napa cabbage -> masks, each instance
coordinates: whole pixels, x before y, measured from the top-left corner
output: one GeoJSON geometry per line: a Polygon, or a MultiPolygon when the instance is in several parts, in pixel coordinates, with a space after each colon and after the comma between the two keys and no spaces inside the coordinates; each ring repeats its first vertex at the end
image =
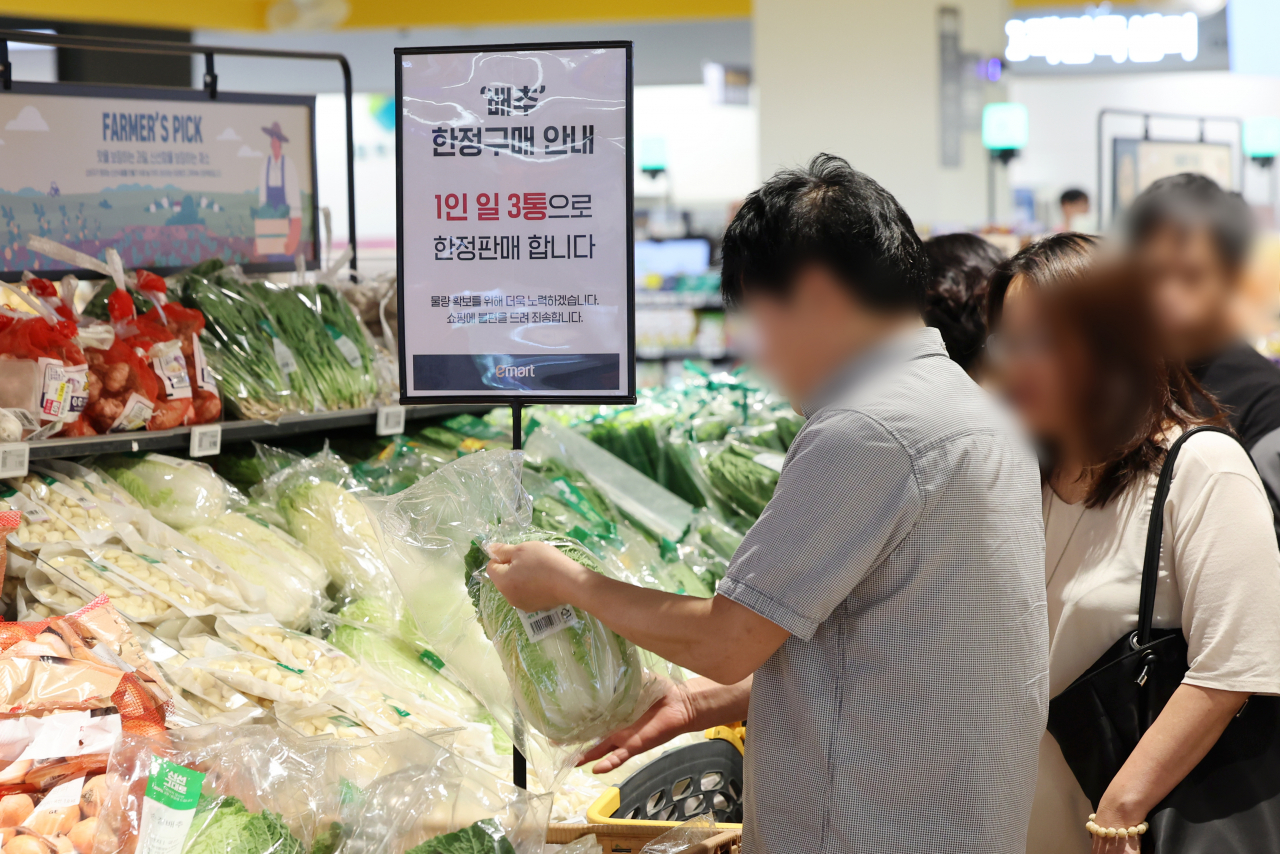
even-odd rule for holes
{"type": "MultiPolygon", "coordinates": [[[[490,558],[478,541],[472,543],[464,561],[467,587],[481,625],[495,647],[513,689],[518,709],[530,724],[554,743],[594,742],[628,723],[640,709],[645,680],[640,654],[632,644],[583,611],[573,607],[573,622],[538,641],[532,641],[516,609],[511,606],[483,571],[490,558]]],[[[531,528],[508,540],[512,542],[539,540],[550,543],[566,555],[595,572],[604,572],[597,558],[578,542],[546,531],[531,528]]]]}
{"type": "Polygon", "coordinates": [[[303,549],[299,543],[287,534],[265,521],[242,513],[228,513],[214,522],[213,527],[235,537],[242,542],[255,547],[278,562],[290,566],[307,579],[314,590],[323,591],[329,581],[329,576],[324,566],[314,557],[303,549]]]}
{"type": "Polygon", "coordinates": [[[290,831],[281,816],[268,810],[250,812],[238,798],[202,794],[182,849],[183,854],[303,854],[304,846],[290,831]]]}
{"type": "Polygon", "coordinates": [[[97,460],[97,466],[127,491],[147,510],[160,521],[179,529],[210,523],[224,514],[242,499],[236,491],[207,465],[158,454],[139,455],[125,454],[106,455],[97,460]]]}
{"type": "Polygon", "coordinates": [[[286,524],[286,529],[308,552],[321,560],[331,579],[341,590],[361,594],[369,593],[393,596],[394,586],[382,556],[378,538],[367,511],[356,496],[339,484],[311,476],[285,480],[276,496],[278,509],[286,524]]]}
{"type": "Polygon", "coordinates": [[[300,572],[292,568],[289,563],[273,556],[256,544],[239,539],[236,535],[212,526],[205,525],[191,528],[186,531],[188,537],[207,550],[246,581],[265,589],[265,608],[284,626],[295,629],[305,628],[308,623],[311,609],[322,604],[322,593],[300,572]]]}
{"type": "Polygon", "coordinates": [[[475,699],[464,689],[456,685],[439,672],[444,663],[428,650],[419,650],[394,635],[376,628],[371,624],[356,624],[343,621],[337,625],[326,640],[334,646],[399,687],[411,691],[436,704],[465,716],[478,714],[482,709],[475,699]]]}

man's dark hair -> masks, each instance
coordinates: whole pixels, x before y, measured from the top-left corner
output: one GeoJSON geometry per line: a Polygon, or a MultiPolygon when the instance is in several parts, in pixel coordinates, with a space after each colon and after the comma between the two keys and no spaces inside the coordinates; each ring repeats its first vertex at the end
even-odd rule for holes
{"type": "Polygon", "coordinates": [[[1060,197],[1060,205],[1073,204],[1082,201],[1089,201],[1088,193],[1081,189],[1075,188],[1070,188],[1063,192],[1060,197]]]}
{"type": "Polygon", "coordinates": [[[924,247],[931,266],[932,282],[927,292],[924,316],[926,323],[939,329],[951,358],[967,371],[972,371],[980,360],[987,335],[986,313],[986,298],[989,278],[994,269],[1004,261],[1004,256],[995,246],[981,237],[970,233],[956,233],[935,237],[925,242],[924,247]]]}
{"type": "Polygon", "coordinates": [[[1183,173],[1155,181],[1135,199],[1127,215],[1127,231],[1130,244],[1137,247],[1165,227],[1208,230],[1220,258],[1230,269],[1239,269],[1247,263],[1254,235],[1254,223],[1252,213],[1240,193],[1225,191],[1213,180],[1200,174],[1183,173]]]}
{"type": "Polygon", "coordinates": [[[928,261],[911,220],[892,195],[872,179],[852,168],[843,158],[821,153],[806,168],[781,170],[747,198],[725,231],[721,292],[727,305],[740,304],[746,291],[787,296],[797,273],[808,264],[824,264],[841,280],[856,299],[874,309],[890,311],[922,308],[929,281],[928,261]]]}

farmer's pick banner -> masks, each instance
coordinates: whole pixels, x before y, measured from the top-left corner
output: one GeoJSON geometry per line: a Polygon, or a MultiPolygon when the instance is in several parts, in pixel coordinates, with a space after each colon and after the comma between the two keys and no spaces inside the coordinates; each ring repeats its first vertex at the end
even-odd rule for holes
{"type": "Polygon", "coordinates": [[[182,268],[214,257],[244,265],[291,265],[297,252],[310,262],[315,260],[313,99],[225,94],[214,100],[169,99],[151,89],[143,96],[115,88],[107,98],[95,95],[0,92],[0,275],[10,278],[23,270],[59,270],[66,265],[26,248],[30,234],[45,237],[102,260],[110,246],[119,251],[125,266],[164,270],[182,268]]]}

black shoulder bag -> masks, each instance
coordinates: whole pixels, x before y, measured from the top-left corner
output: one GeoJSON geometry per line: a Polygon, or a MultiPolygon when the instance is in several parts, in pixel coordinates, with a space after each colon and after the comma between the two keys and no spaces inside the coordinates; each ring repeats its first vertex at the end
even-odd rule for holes
{"type": "MultiPolygon", "coordinates": [[[[1227,433],[1217,428],[1199,427],[1186,431],[1169,449],[1157,484],[1145,550],[1137,631],[1119,639],[1087,672],[1049,702],[1048,727],[1083,790],[1096,809],[1104,791],[1181,682],[1188,668],[1186,639],[1180,629],[1157,630],[1152,627],[1163,527],[1163,513],[1178,452],[1190,437],[1205,430],[1227,433]]],[[[1280,698],[1256,695],[1250,698],[1203,760],[1149,815],[1150,830],[1143,840],[1143,851],[1157,854],[1251,854],[1280,851],[1280,698]]]]}

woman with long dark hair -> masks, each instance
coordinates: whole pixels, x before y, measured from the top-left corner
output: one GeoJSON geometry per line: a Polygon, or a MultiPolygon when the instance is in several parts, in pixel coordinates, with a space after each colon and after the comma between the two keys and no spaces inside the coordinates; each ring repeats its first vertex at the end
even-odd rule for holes
{"type": "MultiPolygon", "coordinates": [[[[1042,450],[1048,611],[1051,635],[1050,698],[1057,697],[1136,628],[1145,549],[1157,480],[1170,445],[1192,427],[1221,421],[1221,415],[1196,416],[1194,382],[1184,368],[1163,361],[1142,286],[1123,266],[1104,258],[1096,240],[1082,235],[1061,233],[1030,246],[996,269],[989,288],[990,357],[1003,389],[1042,450]]],[[[1053,735],[1044,734],[1028,847],[1030,854],[1139,852],[1150,813],[1203,759],[1252,694],[1280,694],[1280,560],[1265,491],[1246,452],[1232,436],[1204,430],[1188,437],[1175,461],[1163,518],[1153,621],[1156,630],[1180,629],[1186,640],[1186,673],[1156,718],[1106,786],[1094,809],[1053,735]]]]}

